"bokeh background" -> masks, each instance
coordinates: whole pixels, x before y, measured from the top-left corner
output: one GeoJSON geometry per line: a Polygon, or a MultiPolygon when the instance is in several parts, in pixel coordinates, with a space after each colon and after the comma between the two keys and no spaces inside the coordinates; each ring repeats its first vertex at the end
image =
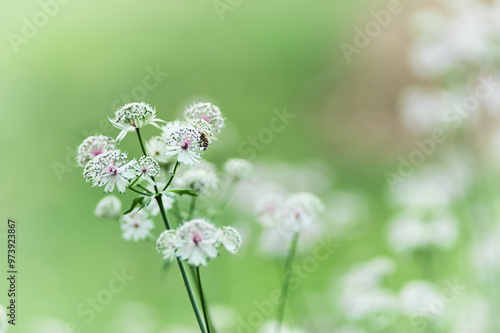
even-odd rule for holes
{"type": "MultiPolygon", "coordinates": [[[[219,221],[241,227],[246,244],[238,256],[222,255],[204,271],[206,290],[217,319],[228,332],[237,332],[235,322],[256,310],[254,302],[264,300],[280,283],[282,260],[258,251],[259,228],[252,210],[255,197],[270,189],[283,192],[309,190],[324,200],[327,211],[319,223],[324,223],[336,250],[291,294],[285,322],[299,332],[498,332],[498,320],[494,318],[500,293],[495,277],[500,263],[496,214],[499,202],[496,126],[500,91],[493,92],[452,130],[442,115],[471,95],[480,80],[498,72],[495,14],[499,7],[494,1],[433,1],[403,2],[365,46],[356,47],[357,31],[375,20],[373,12],[388,11],[391,1],[202,1],[70,1],[0,1],[0,52],[1,180],[0,204],[2,215],[0,238],[4,252],[7,217],[18,222],[18,321],[7,332],[62,333],[62,323],[74,323],[83,332],[160,333],[197,328],[177,270],[165,270],[152,244],[123,241],[117,224],[97,218],[92,212],[102,195],[101,189],[88,187],[74,163],[74,151],[84,138],[97,132],[112,136],[119,134],[106,121],[120,105],[140,99],[155,106],[161,119],[175,120],[192,101],[205,100],[219,105],[228,122],[216,145],[205,154],[206,159],[220,166],[230,157],[250,158],[257,168],[256,178],[240,187],[219,221]],[[135,278],[87,323],[76,309],[106,288],[114,272],[124,270],[135,278]],[[284,110],[295,117],[253,156],[242,150],[241,146],[267,126],[275,115],[274,110],[284,110]],[[443,129],[449,135],[392,187],[402,163],[435,128],[443,129]],[[357,280],[347,274],[358,266],[358,280],[369,280],[369,292],[343,294],[345,280],[357,280]],[[420,237],[418,226],[409,222],[391,234],[396,219],[423,221],[430,225],[441,218],[450,219],[420,237]],[[400,295],[409,281],[424,281],[411,296],[400,295]],[[397,309],[402,298],[410,300],[416,311],[401,314],[397,309]],[[387,256],[370,269],[359,265],[378,256],[387,256]],[[454,299],[445,298],[450,283],[460,285],[454,299]],[[342,42],[358,49],[346,58],[342,42]],[[458,320],[467,317],[470,328],[458,320]]],[[[128,135],[124,142],[132,154],[140,153],[134,137],[128,135]]],[[[2,279],[0,304],[5,304],[6,279],[2,279]]],[[[146,128],[145,135],[154,135],[155,128],[146,128]]],[[[121,198],[126,202],[134,197],[128,194],[121,198]]]]}

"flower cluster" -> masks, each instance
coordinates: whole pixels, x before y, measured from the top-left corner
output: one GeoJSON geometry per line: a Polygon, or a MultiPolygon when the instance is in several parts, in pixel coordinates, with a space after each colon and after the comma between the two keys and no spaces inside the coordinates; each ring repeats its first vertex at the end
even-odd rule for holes
{"type": "Polygon", "coordinates": [[[99,201],[95,210],[94,213],[97,216],[106,219],[115,219],[121,215],[122,204],[120,200],[116,197],[112,195],[108,195],[99,201]]]}
{"type": "Polygon", "coordinates": [[[153,177],[159,176],[160,172],[160,167],[157,161],[156,161],[150,156],[142,156],[139,161],[139,163],[136,163],[134,166],[136,170],[136,173],[140,175],[141,179],[148,181],[151,185],[155,184],[153,177]]]}
{"type": "Polygon", "coordinates": [[[158,122],[164,122],[161,120],[156,118],[157,114],[156,110],[154,109],[148,104],[142,102],[138,103],[136,102],[127,104],[115,112],[115,116],[113,119],[109,119],[113,126],[122,130],[118,136],[116,141],[121,141],[126,135],[129,132],[135,131],[137,128],[141,128],[147,125],[151,124],[158,128],[158,122]]]}
{"type": "Polygon", "coordinates": [[[131,179],[137,176],[137,172],[135,170],[136,160],[126,161],[127,157],[127,153],[122,153],[118,150],[114,150],[98,155],[88,162],[84,169],[83,175],[87,182],[91,182],[93,186],[105,186],[104,193],[112,192],[116,185],[120,193],[124,193],[131,179]]]}
{"type": "Polygon", "coordinates": [[[88,162],[94,158],[94,157],[109,151],[116,150],[117,146],[115,140],[109,137],[101,135],[97,135],[95,136],[91,136],[85,139],[80,145],[77,149],[76,159],[78,166],[84,167],[88,162]]]}
{"type": "Polygon", "coordinates": [[[218,178],[215,171],[215,167],[208,163],[201,163],[201,164],[188,170],[181,175],[177,178],[176,178],[174,183],[175,187],[184,189],[188,189],[192,191],[197,194],[205,194],[214,192],[218,186],[218,178]]]}
{"type": "Polygon", "coordinates": [[[218,249],[222,244],[230,253],[236,253],[240,247],[242,242],[241,237],[237,230],[231,227],[227,227],[217,228],[212,224],[202,219],[195,219],[184,223],[178,230],[165,230],[159,237],[157,241],[157,251],[166,259],[172,260],[177,257],[193,266],[207,265],[208,260],[212,259],[218,256],[218,249]]]}
{"type": "Polygon", "coordinates": [[[221,112],[218,107],[210,103],[203,103],[199,102],[192,105],[185,110],[185,115],[187,120],[191,121],[199,119],[203,120],[210,125],[214,132],[219,132],[221,128],[225,127],[225,118],[223,118],[221,112]]]}

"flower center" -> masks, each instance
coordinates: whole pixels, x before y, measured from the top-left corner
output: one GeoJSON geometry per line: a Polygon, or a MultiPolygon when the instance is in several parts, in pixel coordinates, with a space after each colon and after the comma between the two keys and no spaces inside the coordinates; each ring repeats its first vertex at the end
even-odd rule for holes
{"type": "Polygon", "coordinates": [[[142,171],[142,173],[146,174],[148,170],[145,168],[143,168],[142,171]]]}
{"type": "Polygon", "coordinates": [[[190,143],[189,143],[186,141],[184,141],[181,145],[181,149],[186,150],[189,148],[190,143]]]}
{"type": "Polygon", "coordinates": [[[205,114],[202,114],[200,117],[200,118],[208,123],[212,122],[211,121],[211,118],[205,114]]]}
{"type": "Polygon", "coordinates": [[[202,240],[202,238],[198,235],[196,234],[193,238],[193,242],[194,242],[197,247],[202,240]]]}

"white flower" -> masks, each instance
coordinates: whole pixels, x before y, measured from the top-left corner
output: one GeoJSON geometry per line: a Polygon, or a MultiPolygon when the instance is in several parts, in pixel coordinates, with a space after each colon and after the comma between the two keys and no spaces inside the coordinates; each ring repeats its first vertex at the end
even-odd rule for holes
{"type": "Polygon", "coordinates": [[[184,172],[179,176],[174,179],[174,183],[177,188],[184,189],[188,189],[198,194],[204,194],[213,192],[217,189],[218,185],[218,179],[216,174],[215,169],[211,164],[207,163],[203,163],[193,168],[189,169],[184,172]]]}
{"type": "Polygon", "coordinates": [[[176,231],[172,230],[166,230],[161,233],[157,240],[156,244],[156,248],[159,254],[163,255],[163,259],[166,259],[172,262],[176,256],[176,250],[175,243],[176,235],[176,231]]]}
{"type": "Polygon", "coordinates": [[[142,210],[135,210],[130,213],[123,216],[120,220],[121,224],[122,236],[125,240],[130,241],[130,240],[137,241],[145,239],[152,234],[150,232],[154,227],[153,221],[149,218],[147,213],[142,210]]]}
{"type": "Polygon", "coordinates": [[[171,134],[172,134],[185,127],[189,127],[189,126],[188,122],[184,121],[176,120],[175,121],[169,122],[165,124],[165,125],[161,127],[162,132],[161,136],[166,140],[170,138],[171,134]]]}
{"type": "Polygon", "coordinates": [[[147,181],[152,185],[156,184],[155,183],[152,177],[157,177],[160,173],[160,167],[157,161],[156,161],[150,156],[142,156],[139,161],[139,163],[134,166],[136,170],[138,175],[141,175],[141,178],[147,181]]]}
{"type": "Polygon", "coordinates": [[[342,277],[342,284],[343,288],[360,288],[364,289],[369,288],[373,288],[381,285],[383,278],[388,275],[393,273],[395,270],[395,262],[392,258],[383,256],[378,256],[366,262],[360,263],[351,268],[351,270],[342,277]]]}
{"type": "Polygon", "coordinates": [[[199,163],[200,153],[199,155],[200,147],[200,132],[192,127],[181,127],[176,131],[170,134],[169,138],[166,141],[166,149],[165,154],[169,156],[176,156],[179,163],[185,164],[189,166],[193,166],[199,163]]]}
{"type": "Polygon", "coordinates": [[[301,230],[305,227],[309,226],[318,216],[325,209],[320,199],[308,192],[300,192],[290,196],[280,208],[279,215],[285,225],[297,231],[301,230]]]}
{"type": "Polygon", "coordinates": [[[108,195],[99,201],[95,210],[94,213],[97,216],[106,219],[112,219],[116,218],[121,215],[122,204],[120,200],[116,196],[108,195]]]}
{"type": "Polygon", "coordinates": [[[127,153],[122,153],[118,150],[114,150],[98,155],[88,162],[84,169],[83,175],[87,182],[91,182],[93,186],[105,186],[104,193],[112,192],[115,186],[115,184],[120,193],[124,193],[128,185],[130,179],[136,177],[134,166],[137,162],[133,160],[126,163],[127,153]]]}
{"type": "Polygon", "coordinates": [[[4,333],[7,331],[8,325],[8,320],[6,310],[1,304],[0,306],[0,333],[4,333]]]}
{"type": "Polygon", "coordinates": [[[428,318],[434,318],[442,313],[437,313],[434,311],[433,302],[442,300],[437,288],[432,284],[426,281],[414,280],[405,284],[399,294],[399,310],[405,315],[414,317],[415,316],[420,316],[428,318]]]}
{"type": "Polygon", "coordinates": [[[91,136],[87,138],[82,142],[77,149],[77,153],[76,160],[79,166],[84,167],[90,160],[96,156],[109,151],[116,149],[116,144],[115,140],[109,137],[101,135],[97,135],[95,136],[91,136]]]}
{"type": "Polygon", "coordinates": [[[217,257],[218,253],[217,249],[219,245],[217,237],[217,230],[215,226],[208,222],[202,219],[195,219],[185,223],[178,229],[175,244],[177,250],[176,254],[181,260],[188,261],[189,264],[194,266],[207,265],[207,259],[211,259],[217,257]]]}
{"type": "Polygon", "coordinates": [[[230,226],[224,226],[218,230],[217,237],[218,241],[226,248],[226,250],[233,254],[237,253],[237,252],[241,246],[242,242],[241,236],[239,232],[234,228],[230,226]]]}
{"type": "Polygon", "coordinates": [[[279,221],[278,214],[280,208],[284,202],[284,198],[277,194],[269,193],[262,196],[257,199],[256,206],[257,220],[265,227],[272,227],[276,225],[279,221]]]}
{"type": "Polygon", "coordinates": [[[242,159],[236,158],[232,158],[227,161],[224,165],[224,169],[228,174],[236,179],[246,180],[251,178],[255,170],[253,165],[249,161],[242,159]]]}
{"type": "Polygon", "coordinates": [[[198,119],[202,119],[212,126],[213,132],[219,132],[221,128],[225,126],[224,122],[226,118],[223,118],[221,113],[218,107],[210,103],[195,103],[186,109],[185,112],[186,119],[190,121],[198,119]]]}
{"type": "Polygon", "coordinates": [[[154,136],[156,137],[152,137],[149,141],[147,141],[145,146],[147,154],[151,156],[157,161],[161,163],[165,163],[169,162],[170,158],[170,156],[165,155],[165,146],[166,146],[164,137],[159,136],[154,136]]]}
{"type": "Polygon", "coordinates": [[[456,242],[459,233],[456,219],[449,212],[443,211],[438,211],[426,216],[421,216],[420,214],[407,212],[398,216],[391,221],[388,228],[388,245],[396,252],[409,252],[421,249],[432,247],[439,249],[449,249],[453,247],[456,242]]]}
{"type": "Polygon", "coordinates": [[[164,122],[161,120],[156,118],[157,112],[148,104],[142,102],[138,103],[136,102],[127,104],[116,111],[114,119],[109,119],[113,126],[122,130],[118,136],[116,141],[121,141],[126,135],[129,132],[135,131],[137,128],[141,128],[149,124],[151,124],[158,128],[159,128],[157,122],[164,122]]]}

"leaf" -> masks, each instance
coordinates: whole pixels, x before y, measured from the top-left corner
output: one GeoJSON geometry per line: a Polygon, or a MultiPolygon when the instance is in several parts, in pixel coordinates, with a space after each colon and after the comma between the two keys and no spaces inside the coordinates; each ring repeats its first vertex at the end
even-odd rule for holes
{"type": "Polygon", "coordinates": [[[198,194],[190,190],[170,190],[169,192],[175,193],[181,195],[181,196],[184,195],[192,196],[193,197],[198,196],[198,194]]]}
{"type": "Polygon", "coordinates": [[[133,211],[136,206],[140,204],[141,205],[141,209],[145,206],[144,203],[144,199],[146,198],[141,196],[136,198],[135,198],[132,203],[129,209],[127,210],[123,213],[124,215],[129,213],[133,211]]]}

